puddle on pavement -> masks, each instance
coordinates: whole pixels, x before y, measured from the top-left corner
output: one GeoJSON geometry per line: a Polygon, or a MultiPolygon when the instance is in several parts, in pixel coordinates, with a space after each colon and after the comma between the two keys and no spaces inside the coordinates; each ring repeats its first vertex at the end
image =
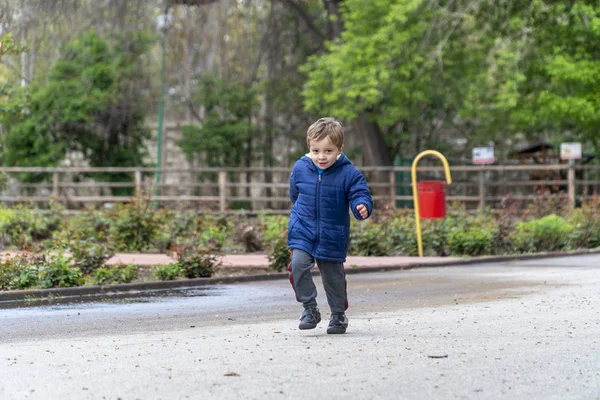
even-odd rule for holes
{"type": "Polygon", "coordinates": [[[208,296],[217,296],[222,295],[224,288],[201,287],[203,288],[185,289],[176,289],[145,291],[109,292],[99,294],[71,296],[38,298],[32,297],[18,300],[0,301],[0,309],[30,308],[39,307],[54,309],[77,308],[78,305],[88,307],[95,304],[100,305],[117,305],[164,302],[177,300],[182,298],[186,298],[208,296]]]}

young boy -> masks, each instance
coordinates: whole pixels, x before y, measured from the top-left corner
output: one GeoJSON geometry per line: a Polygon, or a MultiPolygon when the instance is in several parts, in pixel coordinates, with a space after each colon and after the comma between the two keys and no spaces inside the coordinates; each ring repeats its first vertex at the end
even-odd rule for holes
{"type": "Polygon", "coordinates": [[[293,203],[288,229],[288,248],[292,251],[291,262],[288,268],[291,282],[296,294],[296,299],[304,305],[304,311],[300,319],[299,329],[314,329],[322,318],[316,303],[317,291],[312,278],[311,269],[316,261],[320,271],[331,313],[331,317],[327,330],[327,334],[342,334],[346,332],[348,321],[345,312],[348,307],[344,266],[348,249],[350,228],[349,207],[357,219],[362,220],[368,218],[372,211],[372,199],[365,178],[342,152],[343,148],[344,134],[341,124],[333,118],[321,118],[309,127],[307,133],[308,154],[299,159],[294,165],[290,179],[290,198],[293,203]]]}

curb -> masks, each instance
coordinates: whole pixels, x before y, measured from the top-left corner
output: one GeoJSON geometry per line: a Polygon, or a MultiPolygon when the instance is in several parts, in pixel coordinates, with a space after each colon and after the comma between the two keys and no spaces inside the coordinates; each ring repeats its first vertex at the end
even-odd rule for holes
{"type": "MultiPolygon", "coordinates": [[[[147,282],[98,286],[90,286],[63,288],[20,290],[0,291],[0,310],[6,303],[23,303],[44,300],[52,300],[72,298],[82,298],[100,296],[109,296],[119,294],[157,291],[175,289],[188,289],[202,286],[288,279],[288,272],[275,272],[271,273],[254,274],[228,277],[215,277],[168,281],[147,282]]],[[[364,267],[346,267],[346,274],[354,274],[435,267],[445,267],[486,263],[565,257],[571,256],[600,254],[600,249],[562,252],[537,253],[518,255],[473,257],[468,259],[434,263],[418,262],[400,265],[395,264],[364,267]]],[[[320,271],[312,271],[312,275],[318,276],[320,271]]]]}
{"type": "MultiPolygon", "coordinates": [[[[346,274],[355,274],[373,272],[379,272],[420,268],[435,267],[446,267],[487,263],[496,263],[514,261],[553,258],[557,258],[573,256],[600,254],[600,248],[588,250],[579,250],[568,252],[558,252],[534,253],[517,255],[489,256],[474,257],[462,260],[454,260],[446,262],[428,263],[421,263],[417,262],[403,265],[381,265],[369,267],[346,268],[346,274]]],[[[312,275],[319,275],[318,271],[312,275]]]]}

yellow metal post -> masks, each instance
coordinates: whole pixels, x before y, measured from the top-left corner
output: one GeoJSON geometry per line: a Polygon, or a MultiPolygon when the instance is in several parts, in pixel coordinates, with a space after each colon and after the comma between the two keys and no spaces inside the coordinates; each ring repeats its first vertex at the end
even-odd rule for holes
{"type": "Polygon", "coordinates": [[[420,213],[418,197],[416,168],[420,159],[428,155],[433,155],[438,157],[442,162],[444,167],[447,185],[452,183],[449,166],[447,160],[440,152],[433,150],[427,150],[420,153],[413,161],[411,174],[412,180],[413,195],[415,215],[416,227],[418,243],[418,248],[419,256],[423,258],[423,253],[422,238],[420,220],[420,213]]]}

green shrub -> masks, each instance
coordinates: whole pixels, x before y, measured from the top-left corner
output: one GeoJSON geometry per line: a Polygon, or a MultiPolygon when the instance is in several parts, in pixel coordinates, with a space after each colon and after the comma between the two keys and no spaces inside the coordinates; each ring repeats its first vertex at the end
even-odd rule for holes
{"type": "Polygon", "coordinates": [[[28,289],[36,287],[38,283],[38,269],[34,266],[27,265],[21,268],[18,274],[13,280],[11,289],[20,290],[28,289]]]}
{"type": "Polygon", "coordinates": [[[478,256],[490,254],[492,249],[494,238],[495,237],[494,232],[485,227],[477,226],[471,226],[468,230],[464,230],[461,228],[455,228],[450,231],[448,238],[448,245],[452,254],[472,256],[478,256]]]}
{"type": "Polygon", "coordinates": [[[8,259],[8,261],[4,260],[0,265],[0,290],[13,290],[13,282],[17,274],[17,270],[8,259]]]}
{"type": "Polygon", "coordinates": [[[569,244],[569,239],[574,227],[563,218],[556,215],[549,215],[539,219],[537,219],[526,222],[518,222],[512,235],[514,249],[519,252],[547,252],[565,250],[569,244]]]}
{"type": "Polygon", "coordinates": [[[85,240],[93,241],[103,243],[110,241],[110,229],[112,222],[107,213],[91,209],[86,209],[80,213],[69,218],[64,229],[62,238],[68,240],[75,238],[85,238],[85,240]]]}
{"type": "Polygon", "coordinates": [[[0,260],[0,290],[11,290],[13,287],[13,281],[17,273],[17,269],[14,264],[14,258],[9,258],[0,260]]]}
{"type": "Polygon", "coordinates": [[[7,225],[9,220],[12,216],[13,212],[9,209],[4,207],[0,203],[0,250],[4,249],[9,247],[11,243],[11,238],[7,230],[7,225]]]}
{"type": "Polygon", "coordinates": [[[96,269],[93,275],[92,282],[96,285],[102,285],[107,284],[110,282],[112,275],[110,268],[102,267],[97,269],[96,269]]]}
{"type": "Polygon", "coordinates": [[[118,265],[112,268],[113,272],[113,281],[116,283],[130,283],[137,279],[139,274],[139,269],[137,265],[130,265],[122,266],[118,265]]]}
{"type": "Polygon", "coordinates": [[[14,216],[15,212],[13,209],[7,208],[3,206],[0,203],[0,227],[6,226],[6,225],[9,221],[14,216]]]}
{"type": "Polygon", "coordinates": [[[385,240],[386,235],[383,226],[374,222],[371,219],[366,221],[354,222],[353,220],[350,235],[349,253],[355,256],[387,256],[392,254],[392,248],[389,241],[385,240]]]}
{"type": "Polygon", "coordinates": [[[181,237],[192,237],[195,230],[195,219],[198,217],[196,213],[184,211],[174,211],[165,209],[160,211],[162,212],[161,220],[164,221],[160,231],[155,236],[152,242],[153,248],[160,252],[164,253],[168,251],[171,244],[176,242],[181,237]]]}
{"type": "Polygon", "coordinates": [[[283,231],[287,231],[288,226],[289,218],[288,216],[278,215],[264,215],[259,217],[259,221],[262,226],[263,231],[262,238],[267,247],[275,244],[280,238],[280,236],[283,231]]]}
{"type": "Polygon", "coordinates": [[[22,263],[15,272],[16,272],[13,280],[11,289],[15,289],[20,290],[26,289],[33,288],[37,286],[39,281],[39,266],[33,263],[28,260],[24,260],[27,262],[22,263]]]}
{"type": "Polygon", "coordinates": [[[69,257],[66,257],[61,251],[56,254],[48,253],[45,257],[42,268],[40,266],[40,286],[43,288],[66,287],[79,286],[84,284],[82,272],[77,268],[69,266],[73,258],[69,257]]]}
{"type": "Polygon", "coordinates": [[[155,209],[150,201],[143,199],[141,200],[135,200],[127,204],[117,204],[114,209],[109,212],[111,221],[110,230],[110,236],[117,250],[133,252],[147,250],[158,236],[164,224],[163,213],[155,209]]]}
{"type": "Polygon", "coordinates": [[[7,187],[9,179],[7,174],[3,172],[1,173],[0,174],[0,190],[4,190],[7,187]]]}
{"type": "Polygon", "coordinates": [[[130,283],[136,279],[139,271],[137,265],[130,265],[124,266],[120,265],[116,265],[111,267],[104,267],[96,269],[93,275],[93,283],[97,285],[116,284],[130,283]]]}
{"type": "Polygon", "coordinates": [[[0,290],[8,290],[25,289],[35,287],[38,283],[38,273],[40,256],[30,255],[17,255],[13,257],[0,259],[0,290]]]}
{"type": "Polygon", "coordinates": [[[104,266],[106,261],[116,254],[113,249],[112,251],[107,244],[95,241],[85,240],[73,240],[68,244],[75,266],[80,269],[83,275],[87,275],[104,266]]]}
{"type": "Polygon", "coordinates": [[[181,252],[177,253],[177,262],[181,270],[182,275],[187,278],[196,278],[211,277],[220,263],[220,259],[216,252],[216,248],[195,246],[188,246],[183,248],[181,252]]]}
{"type": "Polygon", "coordinates": [[[396,256],[403,255],[414,255],[418,254],[417,242],[414,217],[404,211],[391,216],[389,219],[382,221],[384,232],[381,240],[385,241],[387,246],[389,246],[392,255],[396,256]]]}
{"type": "Polygon", "coordinates": [[[153,273],[158,279],[162,281],[171,280],[176,280],[181,274],[181,269],[178,263],[171,263],[166,265],[157,265],[152,268],[153,273]]]}
{"type": "Polygon", "coordinates": [[[235,230],[233,222],[224,217],[214,217],[205,215],[197,218],[197,231],[193,243],[195,246],[206,247],[212,249],[212,251],[220,251],[223,247],[228,239],[235,237],[235,230]]]}
{"type": "Polygon", "coordinates": [[[584,204],[582,208],[573,210],[567,217],[567,220],[574,228],[568,240],[573,248],[589,248],[591,249],[600,247],[600,213],[598,213],[597,208],[588,206],[584,204]]]}
{"type": "Polygon", "coordinates": [[[450,250],[448,246],[448,238],[451,230],[456,227],[455,224],[455,220],[448,216],[444,219],[424,220],[421,221],[423,248],[424,256],[446,256],[450,255],[450,250]]]}
{"type": "Polygon", "coordinates": [[[21,250],[37,250],[39,242],[50,239],[55,231],[59,230],[62,226],[64,218],[62,215],[62,210],[56,206],[52,206],[50,214],[45,214],[40,210],[19,205],[15,207],[9,212],[4,212],[3,215],[2,229],[8,237],[11,245],[16,247],[21,250]]]}
{"type": "Polygon", "coordinates": [[[290,261],[290,252],[287,246],[288,242],[287,229],[286,231],[281,232],[277,240],[274,242],[268,255],[269,265],[270,270],[278,272],[282,271],[287,268],[290,261]]]}
{"type": "Polygon", "coordinates": [[[505,255],[514,253],[514,248],[513,244],[512,237],[515,227],[515,223],[511,219],[507,218],[501,218],[497,223],[497,227],[493,230],[494,234],[493,245],[492,244],[491,254],[496,255],[505,255]]]}

